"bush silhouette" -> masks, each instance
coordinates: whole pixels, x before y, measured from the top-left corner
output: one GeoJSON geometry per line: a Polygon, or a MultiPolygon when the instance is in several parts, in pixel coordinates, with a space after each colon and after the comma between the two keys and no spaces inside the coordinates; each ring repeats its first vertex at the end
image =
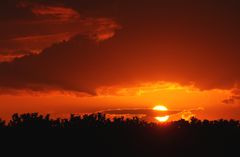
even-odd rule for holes
{"type": "Polygon", "coordinates": [[[12,116],[12,121],[11,119],[7,127],[22,128],[50,128],[52,127],[52,123],[50,119],[50,115],[46,115],[45,117],[42,115],[37,114],[39,113],[30,113],[19,115],[17,113],[12,116]]]}
{"type": "Polygon", "coordinates": [[[50,115],[41,115],[37,113],[29,113],[25,114],[14,114],[8,123],[0,119],[0,130],[2,134],[1,143],[11,143],[10,149],[20,149],[24,150],[33,147],[39,152],[43,152],[49,150],[61,155],[62,152],[82,154],[86,153],[90,156],[95,153],[99,156],[136,156],[140,157],[151,156],[166,156],[170,157],[175,156],[197,156],[202,157],[206,155],[221,156],[231,156],[230,153],[238,153],[238,143],[240,140],[240,124],[238,120],[223,120],[223,119],[211,121],[207,120],[200,120],[194,117],[189,122],[183,119],[163,124],[152,123],[142,120],[137,117],[130,118],[118,117],[110,119],[105,115],[100,113],[94,114],[76,115],[72,114],[68,119],[63,119],[59,118],[55,119],[50,118],[50,115]],[[5,137],[7,141],[3,142],[5,137]]]}

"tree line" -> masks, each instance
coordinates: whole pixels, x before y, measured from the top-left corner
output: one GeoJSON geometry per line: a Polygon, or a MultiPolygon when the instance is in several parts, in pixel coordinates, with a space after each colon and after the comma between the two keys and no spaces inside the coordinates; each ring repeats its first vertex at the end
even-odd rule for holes
{"type": "Polygon", "coordinates": [[[38,113],[34,113],[18,114],[16,113],[12,115],[11,121],[7,122],[4,120],[0,119],[0,128],[56,128],[60,129],[75,128],[105,128],[103,127],[110,128],[128,128],[132,127],[139,128],[168,128],[179,129],[183,128],[185,129],[189,128],[202,129],[206,128],[213,129],[240,129],[240,121],[232,119],[228,120],[221,119],[217,120],[200,120],[194,117],[193,117],[188,121],[182,119],[175,121],[163,123],[159,123],[149,122],[143,120],[137,117],[129,118],[120,117],[108,118],[105,114],[99,113],[92,114],[78,115],[71,114],[69,118],[55,118],[57,119],[50,118],[50,114],[42,115],[38,113]]]}
{"type": "Polygon", "coordinates": [[[7,150],[8,155],[15,152],[22,152],[23,156],[31,150],[43,156],[50,155],[56,156],[65,154],[67,156],[95,156],[126,157],[130,156],[145,157],[151,157],[162,156],[170,157],[189,156],[193,157],[216,156],[239,156],[240,126],[239,120],[226,120],[222,119],[216,120],[200,120],[194,117],[189,121],[182,119],[175,121],[164,123],[155,123],[142,120],[137,117],[129,118],[120,117],[110,118],[104,114],[98,113],[94,114],[76,115],[72,114],[69,118],[51,118],[50,115],[43,115],[36,113],[29,113],[25,114],[14,114],[8,122],[0,119],[0,137],[1,151],[7,150]]]}

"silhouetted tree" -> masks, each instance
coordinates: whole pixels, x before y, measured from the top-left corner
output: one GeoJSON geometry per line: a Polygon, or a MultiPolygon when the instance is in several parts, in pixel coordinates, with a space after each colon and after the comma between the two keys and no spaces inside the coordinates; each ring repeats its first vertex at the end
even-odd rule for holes
{"type": "Polygon", "coordinates": [[[49,114],[45,116],[41,115],[37,113],[30,113],[18,115],[17,113],[12,115],[12,119],[6,125],[6,122],[0,119],[0,127],[19,128],[79,128],[77,129],[84,128],[101,128],[105,127],[116,128],[127,128],[131,129],[138,128],[169,128],[176,129],[201,128],[230,129],[228,128],[236,129],[240,129],[240,122],[237,120],[225,120],[221,119],[212,121],[206,120],[202,121],[194,117],[193,117],[188,121],[181,119],[177,121],[169,122],[168,125],[164,125],[154,123],[150,123],[146,121],[139,119],[138,117],[128,118],[121,117],[107,118],[105,114],[98,113],[94,114],[77,115],[71,114],[69,119],[51,119],[49,114]]]}
{"type": "Polygon", "coordinates": [[[0,118],[0,128],[4,128],[5,126],[5,121],[0,118]]]}
{"type": "Polygon", "coordinates": [[[30,113],[19,115],[17,113],[13,115],[12,118],[9,123],[9,127],[20,128],[49,128],[53,127],[51,126],[50,115],[46,115],[45,117],[42,115],[37,114],[39,113],[30,113]]]}
{"type": "MultiPolygon", "coordinates": [[[[0,119],[0,130],[5,131],[2,135],[8,139],[20,139],[21,143],[24,147],[27,143],[34,146],[38,141],[42,141],[45,143],[38,148],[41,148],[49,143],[52,144],[48,147],[51,148],[55,145],[60,147],[60,144],[65,146],[60,152],[70,145],[68,153],[74,150],[74,145],[77,150],[82,149],[79,152],[86,150],[78,145],[88,146],[93,150],[99,150],[95,152],[100,152],[104,150],[114,152],[111,156],[133,156],[156,156],[160,153],[163,156],[186,156],[186,153],[194,154],[194,156],[199,156],[201,157],[210,152],[214,152],[214,155],[226,155],[225,150],[228,156],[230,152],[234,152],[232,143],[237,143],[240,139],[240,124],[238,120],[227,120],[221,119],[212,121],[206,120],[200,120],[194,117],[187,121],[183,119],[176,121],[169,122],[165,124],[148,122],[138,118],[138,117],[129,118],[119,117],[109,118],[104,114],[99,113],[93,114],[77,115],[71,114],[69,118],[61,119],[62,118],[51,119],[49,115],[44,116],[37,113],[29,113],[20,115],[16,113],[8,123],[0,119]],[[78,141],[75,146],[72,141],[78,141]],[[124,153],[119,155],[119,152],[123,152],[124,153]],[[47,132],[43,130],[47,128],[47,132]],[[23,142],[26,141],[24,146],[23,142]]],[[[14,145],[19,146],[15,140],[14,145]]]]}

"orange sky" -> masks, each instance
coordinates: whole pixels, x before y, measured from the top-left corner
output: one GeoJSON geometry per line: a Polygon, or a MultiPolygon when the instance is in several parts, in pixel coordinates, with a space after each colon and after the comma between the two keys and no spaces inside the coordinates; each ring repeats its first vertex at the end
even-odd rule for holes
{"type": "Polygon", "coordinates": [[[169,110],[192,110],[201,108],[201,110],[195,114],[198,118],[204,119],[235,118],[239,119],[239,109],[237,105],[226,104],[221,101],[227,99],[231,96],[230,90],[221,90],[217,89],[202,91],[192,86],[184,86],[174,83],[159,82],[157,83],[147,83],[140,86],[128,87],[106,87],[98,90],[98,96],[80,96],[73,93],[59,93],[61,92],[46,94],[33,94],[23,93],[15,96],[11,96],[4,95],[0,97],[1,102],[0,109],[0,114],[8,120],[10,115],[16,112],[24,113],[31,112],[49,113],[55,116],[65,116],[71,113],[89,113],[99,111],[112,109],[151,108],[159,104],[167,106],[169,110]]]}
{"type": "Polygon", "coordinates": [[[54,115],[65,115],[71,113],[86,113],[109,109],[136,108],[151,108],[156,105],[161,104],[167,106],[171,110],[185,111],[203,109],[194,114],[200,118],[216,119],[221,118],[231,118],[240,119],[240,90],[239,86],[240,78],[240,49],[239,44],[240,28],[240,2],[234,0],[212,1],[203,0],[189,1],[163,1],[159,0],[125,1],[118,0],[114,1],[104,0],[100,2],[96,0],[91,1],[61,0],[56,1],[40,0],[2,0],[0,4],[0,54],[0,116],[8,119],[14,112],[33,112],[50,113],[54,115]]]}

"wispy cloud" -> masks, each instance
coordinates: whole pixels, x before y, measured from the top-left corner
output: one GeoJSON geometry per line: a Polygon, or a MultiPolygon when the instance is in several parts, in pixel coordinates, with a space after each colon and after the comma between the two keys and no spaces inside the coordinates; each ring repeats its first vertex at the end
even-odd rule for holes
{"type": "Polygon", "coordinates": [[[131,109],[113,109],[101,111],[97,111],[105,114],[114,115],[122,115],[122,116],[126,115],[130,116],[128,115],[136,116],[141,115],[142,118],[146,118],[147,116],[148,120],[150,118],[154,119],[154,117],[161,117],[168,116],[170,117],[178,115],[180,116],[178,117],[187,120],[188,120],[192,117],[198,115],[196,115],[198,112],[203,110],[203,108],[190,109],[184,110],[175,110],[161,111],[157,111],[150,108],[135,108],[131,109]]]}

